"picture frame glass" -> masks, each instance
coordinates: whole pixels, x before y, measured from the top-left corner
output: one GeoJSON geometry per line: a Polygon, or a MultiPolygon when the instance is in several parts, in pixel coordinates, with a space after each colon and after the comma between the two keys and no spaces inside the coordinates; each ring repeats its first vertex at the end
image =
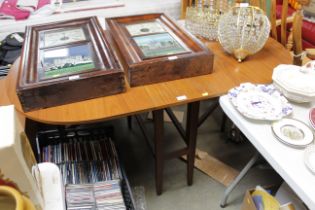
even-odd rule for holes
{"type": "Polygon", "coordinates": [[[189,52],[189,50],[180,43],[172,36],[168,33],[159,33],[161,34],[156,34],[141,36],[133,37],[134,41],[141,51],[144,57],[145,58],[149,58],[162,56],[166,56],[184,53],[189,52]]]}
{"type": "Polygon", "coordinates": [[[166,32],[166,31],[161,24],[157,21],[148,21],[150,22],[145,22],[130,24],[124,25],[131,36],[136,36],[150,34],[158,33],[162,33],[166,32]]]}
{"type": "Polygon", "coordinates": [[[51,47],[55,46],[64,45],[76,42],[85,41],[87,40],[87,38],[83,27],[76,27],[74,28],[69,28],[65,29],[65,28],[53,30],[46,31],[42,32],[41,39],[42,39],[41,46],[42,47],[51,47]]]}
{"type": "Polygon", "coordinates": [[[82,73],[83,72],[95,70],[96,66],[94,52],[90,43],[79,45],[72,45],[68,47],[57,48],[57,49],[42,50],[41,57],[38,68],[41,69],[40,80],[50,79],[54,78],[82,73]]]}

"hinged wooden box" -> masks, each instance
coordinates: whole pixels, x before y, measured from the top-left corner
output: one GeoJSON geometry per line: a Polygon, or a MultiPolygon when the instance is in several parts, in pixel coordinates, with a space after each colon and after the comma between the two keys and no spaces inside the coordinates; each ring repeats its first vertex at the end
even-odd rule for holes
{"type": "Polygon", "coordinates": [[[114,40],[131,87],[135,86],[166,81],[195,76],[207,74],[211,73],[213,69],[213,63],[214,55],[205,45],[189,33],[175,24],[170,18],[163,14],[148,14],[141,15],[111,18],[106,18],[106,27],[110,32],[114,40]]]}
{"type": "Polygon", "coordinates": [[[96,17],[79,19],[27,27],[20,68],[19,71],[17,87],[17,93],[24,111],[27,111],[60,105],[103,96],[119,93],[125,91],[124,77],[124,73],[107,39],[103,34],[96,17]]]}

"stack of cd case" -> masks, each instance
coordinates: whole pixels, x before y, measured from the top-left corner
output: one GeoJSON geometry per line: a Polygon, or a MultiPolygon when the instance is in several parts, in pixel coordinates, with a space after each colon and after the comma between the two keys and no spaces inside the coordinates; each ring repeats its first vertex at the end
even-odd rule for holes
{"type": "Polygon", "coordinates": [[[109,180],[111,181],[99,182],[92,184],[87,184],[73,185],[71,184],[66,186],[66,194],[67,208],[68,210],[89,209],[100,209],[104,210],[108,209],[122,210],[126,210],[126,207],[124,203],[123,197],[120,186],[120,180],[109,180]]]}
{"type": "Polygon", "coordinates": [[[53,162],[59,166],[65,186],[67,209],[123,209],[134,210],[134,202],[126,175],[121,167],[116,149],[112,140],[113,136],[113,127],[85,126],[79,126],[71,128],[52,130],[38,132],[36,140],[37,146],[37,157],[40,162],[53,162]],[[97,194],[101,199],[98,199],[97,194]]]}
{"type": "Polygon", "coordinates": [[[51,162],[56,163],[59,167],[63,176],[63,180],[65,184],[83,184],[116,179],[120,179],[121,177],[117,153],[112,140],[108,137],[104,137],[96,140],[84,141],[79,138],[70,138],[68,142],[61,142],[57,144],[49,145],[42,148],[41,158],[43,162],[51,162]]]}
{"type": "Polygon", "coordinates": [[[0,79],[3,77],[7,76],[7,75],[9,72],[10,66],[1,66],[0,64],[0,79]]]}

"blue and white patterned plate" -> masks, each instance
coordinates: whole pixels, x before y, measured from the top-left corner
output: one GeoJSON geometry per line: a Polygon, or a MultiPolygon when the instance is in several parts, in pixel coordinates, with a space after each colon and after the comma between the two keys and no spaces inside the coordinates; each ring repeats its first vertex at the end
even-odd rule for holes
{"type": "Polygon", "coordinates": [[[257,85],[250,83],[242,83],[241,85],[230,90],[228,93],[229,98],[232,103],[240,113],[249,118],[259,120],[269,120],[271,121],[278,120],[290,114],[293,110],[292,105],[288,103],[287,99],[272,85],[257,85]]]}

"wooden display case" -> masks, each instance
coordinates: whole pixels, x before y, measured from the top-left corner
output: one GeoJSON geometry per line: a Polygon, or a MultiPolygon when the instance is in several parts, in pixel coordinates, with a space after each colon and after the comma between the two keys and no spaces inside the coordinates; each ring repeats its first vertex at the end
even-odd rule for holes
{"type": "Polygon", "coordinates": [[[118,93],[125,91],[124,76],[122,68],[118,62],[115,54],[108,42],[107,37],[103,35],[102,30],[98,22],[96,17],[92,17],[47,24],[27,27],[24,45],[22,53],[22,58],[18,76],[17,93],[24,111],[27,111],[55,106],[118,93]]]}
{"type": "Polygon", "coordinates": [[[195,76],[207,74],[211,73],[213,69],[213,62],[214,56],[212,52],[201,42],[185,30],[176,25],[172,20],[165,15],[160,14],[150,14],[111,18],[106,18],[106,27],[110,32],[114,40],[131,87],[135,86],[166,81],[195,76]]]}

